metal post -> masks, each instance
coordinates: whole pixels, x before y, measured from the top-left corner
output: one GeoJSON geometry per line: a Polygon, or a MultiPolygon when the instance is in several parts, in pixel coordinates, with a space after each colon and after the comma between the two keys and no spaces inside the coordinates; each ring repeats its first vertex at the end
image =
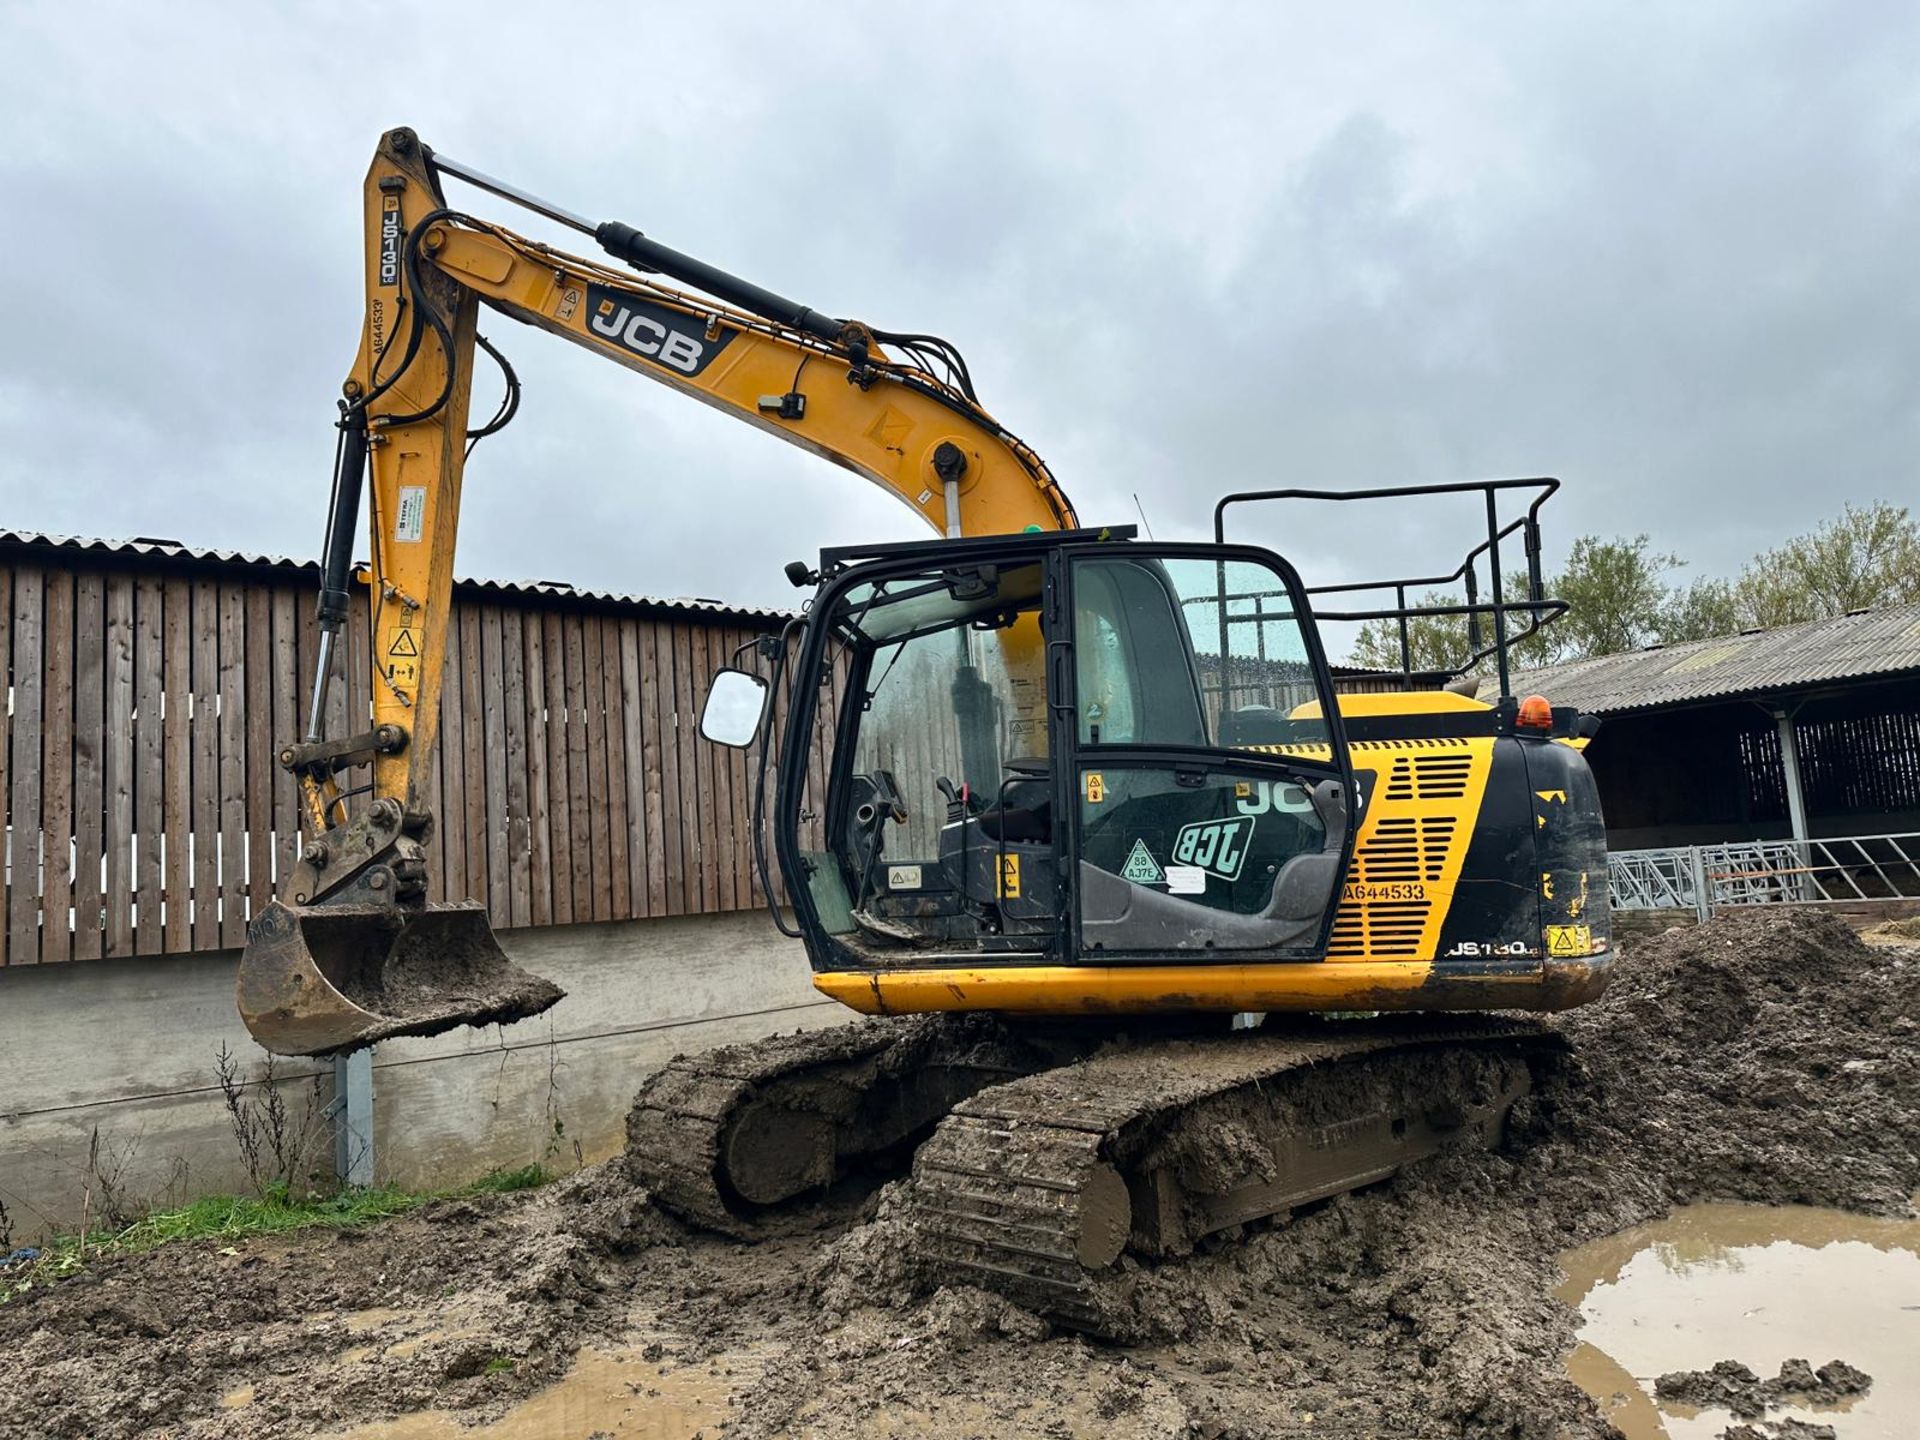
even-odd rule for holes
{"type": "Polygon", "coordinates": [[[1504,604],[1504,580],[1500,570],[1501,562],[1499,544],[1498,502],[1496,492],[1490,488],[1486,491],[1486,511],[1492,596],[1492,615],[1500,697],[1504,700],[1510,696],[1511,689],[1504,604]]]}
{"type": "Polygon", "coordinates": [[[1810,838],[1808,828],[1800,761],[1792,712],[1780,709],[1774,712],[1777,723],[1791,827],[1794,840],[1804,845],[1810,838]]]}
{"type": "Polygon", "coordinates": [[[332,1106],[335,1122],[335,1158],[336,1176],[343,1185],[364,1188],[373,1185],[375,1171],[372,1046],[367,1046],[335,1058],[335,1094],[332,1106]]]}
{"type": "MultiPolygon", "coordinates": [[[[1774,712],[1778,731],[1791,830],[1800,867],[1809,866],[1809,832],[1803,786],[1802,772],[1792,711],[1781,709],[1774,712]]],[[[1800,898],[1809,898],[1809,875],[1794,875],[1790,891],[1800,898]]]]}
{"type": "Polygon", "coordinates": [[[1406,587],[1402,585],[1395,586],[1396,608],[1399,612],[1398,619],[1399,642],[1402,671],[1404,675],[1411,676],[1410,640],[1409,620],[1407,613],[1406,587]]]}
{"type": "Polygon", "coordinates": [[[1703,925],[1713,917],[1712,897],[1701,846],[1689,846],[1689,854],[1697,919],[1703,925]]]}

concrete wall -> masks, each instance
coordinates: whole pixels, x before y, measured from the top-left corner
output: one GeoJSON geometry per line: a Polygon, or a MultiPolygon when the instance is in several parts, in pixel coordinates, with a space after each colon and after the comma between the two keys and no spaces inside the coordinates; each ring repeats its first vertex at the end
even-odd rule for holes
{"type": "MultiPolygon", "coordinates": [[[[513,1026],[382,1044],[375,1052],[377,1177],[413,1187],[448,1186],[499,1168],[541,1160],[560,1166],[603,1158],[620,1149],[625,1110],[641,1079],[676,1053],[841,1021],[849,1014],[813,991],[800,945],[777,935],[764,911],[501,932],[502,945],[516,962],[559,982],[570,993],[550,1014],[513,1026]]],[[[0,1200],[12,1214],[17,1241],[78,1224],[88,1184],[88,1146],[97,1129],[106,1164],[124,1164],[123,1180],[137,1199],[165,1202],[245,1188],[246,1178],[215,1080],[215,1058],[223,1041],[240,1056],[250,1079],[265,1057],[238,1021],[232,991],[236,952],[0,969],[0,1200]]],[[[331,1093],[330,1067],[284,1061],[288,1104],[303,1107],[322,1068],[323,1099],[331,1093]]],[[[330,1170],[330,1149],[316,1158],[330,1170]]]]}

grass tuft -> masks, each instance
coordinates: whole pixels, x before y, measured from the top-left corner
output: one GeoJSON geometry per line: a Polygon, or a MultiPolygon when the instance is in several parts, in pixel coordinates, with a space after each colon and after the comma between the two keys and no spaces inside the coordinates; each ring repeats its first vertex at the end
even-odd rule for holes
{"type": "Polygon", "coordinates": [[[458,1193],[472,1194],[511,1193],[538,1188],[553,1178],[542,1164],[536,1162],[520,1168],[496,1171],[474,1182],[458,1193]]]}
{"type": "Polygon", "coordinates": [[[552,1178],[540,1164],[491,1173],[467,1185],[444,1191],[417,1192],[389,1186],[350,1190],[327,1196],[292,1197],[283,1186],[273,1186],[260,1196],[209,1195],[181,1208],[155,1212],[121,1229],[53,1237],[40,1246],[38,1258],[0,1270],[0,1306],[36,1288],[69,1277],[102,1258],[143,1253],[163,1245],[206,1240],[237,1240],[316,1227],[352,1228],[390,1218],[437,1199],[520,1192],[539,1187],[552,1178]]]}

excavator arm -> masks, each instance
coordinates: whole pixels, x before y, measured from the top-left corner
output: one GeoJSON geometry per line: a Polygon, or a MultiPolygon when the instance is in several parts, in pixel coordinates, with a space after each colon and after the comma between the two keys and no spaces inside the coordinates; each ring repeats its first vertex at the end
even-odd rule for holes
{"type": "MultiPolygon", "coordinates": [[[[277,898],[251,923],[238,983],[240,1010],[254,1037],[279,1054],[330,1054],[385,1038],[523,1018],[556,1004],[562,992],[506,960],[478,904],[427,905],[425,842],[433,822],[422,781],[434,757],[464,465],[472,446],[513,417],[519,386],[504,356],[477,333],[480,306],[551,332],[866,476],[948,536],[1072,528],[1073,510],[1041,458],[979,406],[960,353],[936,336],[882,331],[822,314],[670,249],[621,222],[593,223],[432,152],[408,129],[384,136],[364,184],[366,309],[360,347],[340,403],[339,440],[318,610],[321,644],[306,734],[279,754],[300,785],[305,833],[301,855],[277,898]],[[323,733],[331,658],[346,623],[363,507],[366,513],[373,669],[371,728],[341,737],[323,733]],[[628,270],[569,254],[449,206],[441,182],[450,175],[589,235],[628,270]],[[491,421],[469,426],[477,349],[499,363],[507,395],[491,421]],[[339,772],[368,764],[371,788],[351,806],[339,772]]],[[[1038,661],[1038,636],[1014,636],[1006,644],[1038,661]]]]}

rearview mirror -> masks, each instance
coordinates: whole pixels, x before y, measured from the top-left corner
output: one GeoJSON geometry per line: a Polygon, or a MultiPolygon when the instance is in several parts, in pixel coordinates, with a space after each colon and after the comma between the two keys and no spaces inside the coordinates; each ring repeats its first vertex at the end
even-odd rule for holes
{"type": "Polygon", "coordinates": [[[766,682],[760,677],[738,669],[725,668],[715,674],[701,717],[700,730],[703,737],[713,742],[735,748],[745,748],[752,743],[758,732],[765,705],[766,682]]]}

